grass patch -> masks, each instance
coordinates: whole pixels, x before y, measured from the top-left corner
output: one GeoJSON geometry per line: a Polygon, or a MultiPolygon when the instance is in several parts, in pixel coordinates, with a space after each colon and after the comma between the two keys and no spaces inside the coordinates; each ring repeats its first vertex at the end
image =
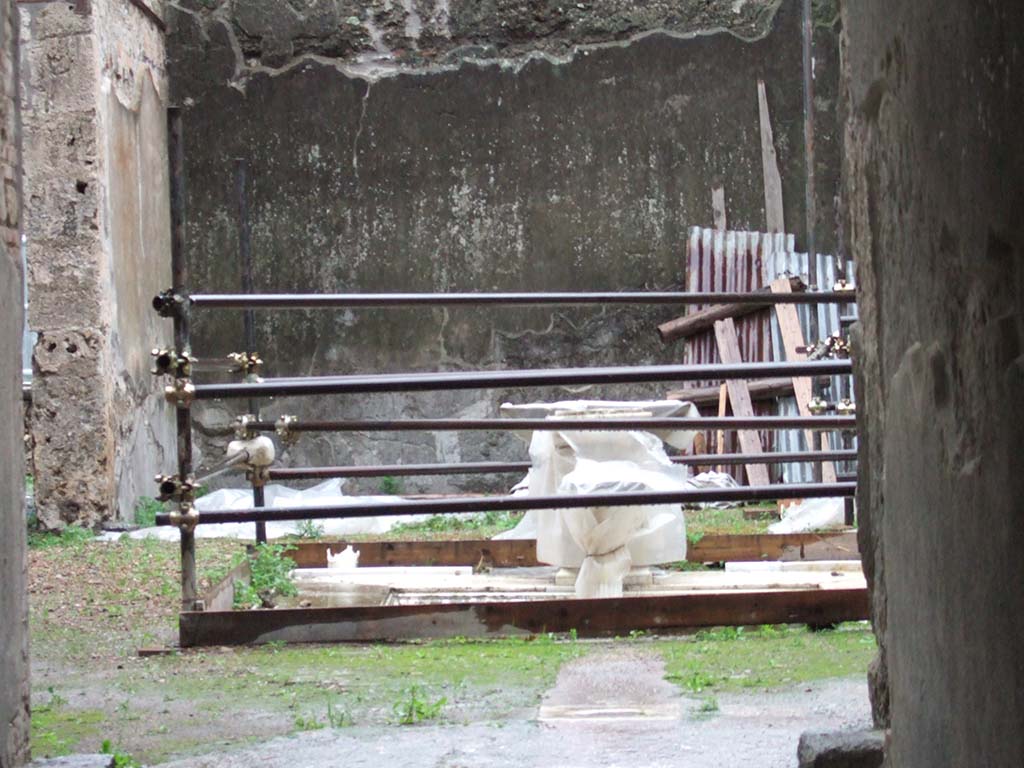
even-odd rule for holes
{"type": "Polygon", "coordinates": [[[98,742],[100,736],[103,732],[107,713],[94,709],[79,709],[67,707],[65,701],[55,705],[51,702],[50,704],[34,707],[32,711],[30,744],[33,757],[37,759],[63,756],[79,751],[79,744],[85,741],[98,742]]]}
{"type": "Polygon", "coordinates": [[[151,527],[155,526],[156,515],[166,510],[164,503],[150,497],[140,497],[136,502],[134,510],[134,522],[141,527],[151,527]]]}
{"type": "Polygon", "coordinates": [[[776,506],[772,503],[768,505],[753,505],[724,509],[685,509],[687,537],[691,544],[696,544],[704,535],[717,535],[762,534],[767,532],[769,524],[775,521],[774,512],[776,506]],[[748,510],[758,515],[753,519],[747,519],[745,514],[748,510]]]}
{"type": "Polygon", "coordinates": [[[491,511],[467,517],[462,517],[451,515],[435,515],[422,522],[397,524],[390,533],[397,538],[414,539],[422,537],[427,538],[448,538],[452,534],[461,534],[472,533],[475,538],[490,538],[497,534],[514,528],[522,518],[523,512],[509,512],[491,511]]]}
{"type": "Polygon", "coordinates": [[[772,688],[814,680],[865,674],[869,663],[877,650],[874,636],[867,623],[851,623],[832,630],[812,632],[803,627],[768,626],[753,630],[732,627],[699,632],[691,639],[662,641],[657,647],[665,658],[667,679],[690,693],[734,691],[752,688],[772,688]]]}
{"type": "Polygon", "coordinates": [[[80,546],[93,540],[95,536],[91,530],[75,525],[70,525],[58,532],[42,531],[31,525],[28,534],[28,548],[33,549],[41,549],[65,547],[77,550],[80,546]]]}

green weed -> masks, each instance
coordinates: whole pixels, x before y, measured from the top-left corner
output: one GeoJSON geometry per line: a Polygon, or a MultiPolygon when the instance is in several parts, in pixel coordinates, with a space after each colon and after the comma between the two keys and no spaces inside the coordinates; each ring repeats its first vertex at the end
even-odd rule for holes
{"type": "Polygon", "coordinates": [[[144,496],[139,498],[136,502],[134,510],[134,522],[141,527],[154,527],[157,513],[165,511],[165,504],[153,498],[144,496]]]}
{"type": "Polygon", "coordinates": [[[297,590],[290,576],[290,572],[296,567],[295,561],[285,555],[295,548],[286,545],[266,543],[256,545],[249,556],[250,562],[251,578],[248,584],[236,582],[234,602],[235,608],[273,607],[279,597],[297,595],[297,590]]]}
{"type": "Polygon", "coordinates": [[[379,486],[380,492],[385,495],[400,495],[402,490],[402,483],[400,479],[392,476],[385,476],[380,479],[379,486]]]}
{"type": "Polygon", "coordinates": [[[310,539],[317,539],[323,536],[324,532],[324,526],[312,520],[301,520],[297,526],[296,533],[299,538],[310,539]]]}
{"type": "Polygon", "coordinates": [[[404,691],[402,697],[393,704],[393,712],[399,724],[404,725],[409,725],[438,718],[442,709],[448,701],[444,696],[432,702],[425,698],[426,693],[422,687],[414,685],[404,691]]]}

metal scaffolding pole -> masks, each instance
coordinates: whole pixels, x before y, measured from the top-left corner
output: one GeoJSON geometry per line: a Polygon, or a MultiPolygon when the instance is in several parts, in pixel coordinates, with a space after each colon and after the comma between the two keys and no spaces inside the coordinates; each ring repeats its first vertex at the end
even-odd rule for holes
{"type": "Polygon", "coordinates": [[[425,391],[518,387],[689,381],[711,379],[751,379],[784,376],[825,376],[849,374],[852,369],[849,359],[795,363],[752,363],[721,365],[677,365],[518,370],[471,372],[450,372],[308,377],[266,380],[253,383],[221,383],[195,385],[194,392],[195,399],[242,398],[276,396],[425,391]]]}
{"type": "MultiPolygon", "coordinates": [[[[198,524],[238,523],[260,521],[286,521],[316,519],[337,519],[406,516],[416,514],[454,514],[497,511],[524,511],[542,509],[557,509],[674,504],[692,504],[719,501],[755,501],[852,496],[856,490],[856,483],[836,483],[832,484],[784,484],[724,489],[705,489],[667,492],[649,491],[622,493],[577,495],[484,497],[407,501],[391,504],[360,504],[348,506],[317,506],[313,507],[206,511],[199,514],[198,524]]],[[[171,525],[170,515],[161,512],[156,519],[156,525],[171,525]]]]}
{"type": "Polygon", "coordinates": [[[850,295],[832,291],[811,291],[780,294],[769,294],[758,292],[561,292],[539,293],[368,293],[332,294],[194,294],[189,298],[196,309],[315,309],[463,306],[511,306],[645,304],[679,305],[732,304],[779,304],[783,303],[812,304],[849,302],[850,295]]]}

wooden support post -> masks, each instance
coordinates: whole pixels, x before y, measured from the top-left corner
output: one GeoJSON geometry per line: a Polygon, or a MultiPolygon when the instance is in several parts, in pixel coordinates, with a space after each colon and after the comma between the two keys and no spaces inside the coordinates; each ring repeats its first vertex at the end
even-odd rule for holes
{"type": "MultiPolygon", "coordinates": [[[[742,362],[738,338],[733,321],[727,318],[714,324],[719,353],[723,363],[738,363],[742,362]]],[[[746,380],[738,379],[726,382],[734,416],[750,417],[754,415],[749,389],[746,380]]],[[[762,448],[759,433],[755,430],[740,430],[738,436],[740,445],[744,453],[762,453],[762,448]]],[[[747,482],[752,486],[770,484],[767,467],[762,464],[746,464],[747,482]]]]}
{"type": "MultiPolygon", "coordinates": [[[[806,361],[806,354],[796,350],[806,344],[795,305],[777,304],[775,309],[787,362],[795,362],[806,361]]],[[[800,415],[811,417],[809,404],[813,396],[813,386],[812,379],[808,377],[793,377],[793,389],[800,415]]],[[[831,462],[822,462],[822,483],[836,483],[835,465],[831,462]]],[[[789,278],[782,277],[772,282],[771,288],[774,293],[784,293],[792,291],[789,278]]],[[[821,446],[814,431],[806,430],[805,435],[809,450],[818,450],[821,446]]]]}
{"type": "Polygon", "coordinates": [[[717,231],[726,231],[727,227],[724,187],[719,186],[712,189],[712,205],[714,226],[717,231]]]}
{"type": "Polygon", "coordinates": [[[763,177],[765,200],[765,211],[768,231],[773,233],[785,231],[781,176],[779,171],[777,155],[775,149],[764,80],[758,80],[758,93],[763,177]]]}
{"type": "MultiPolygon", "coordinates": [[[[723,383],[719,387],[718,415],[720,418],[726,416],[728,403],[728,390],[727,385],[723,383]]],[[[726,448],[725,444],[726,436],[725,430],[721,429],[717,431],[717,453],[720,455],[725,453],[726,448]]],[[[718,473],[723,473],[727,470],[724,465],[718,465],[718,473]]]]}

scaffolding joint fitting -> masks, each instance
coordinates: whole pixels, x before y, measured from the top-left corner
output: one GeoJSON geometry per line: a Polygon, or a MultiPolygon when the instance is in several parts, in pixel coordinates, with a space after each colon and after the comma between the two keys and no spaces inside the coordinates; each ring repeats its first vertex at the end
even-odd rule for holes
{"type": "Polygon", "coordinates": [[[298,421],[297,417],[292,415],[282,415],[275,421],[275,432],[281,440],[284,445],[289,446],[296,444],[299,438],[299,433],[293,430],[298,421]]]}
{"type": "Polygon", "coordinates": [[[829,403],[820,397],[813,397],[809,402],[807,407],[810,413],[817,416],[825,414],[829,409],[829,403]]]}
{"type": "Polygon", "coordinates": [[[258,376],[262,368],[264,360],[255,352],[234,352],[227,355],[228,360],[231,364],[228,370],[234,373],[241,373],[247,377],[258,376]]]}
{"type": "Polygon", "coordinates": [[[184,501],[179,504],[177,509],[170,512],[169,517],[169,521],[172,526],[177,527],[184,532],[190,532],[194,530],[199,521],[199,513],[190,501],[184,501]]]}
{"type": "Polygon", "coordinates": [[[181,503],[194,501],[197,484],[194,477],[190,476],[183,478],[179,475],[158,475],[154,477],[158,487],[157,501],[176,501],[181,503]]]}
{"type": "Polygon", "coordinates": [[[855,285],[844,278],[835,281],[832,290],[835,292],[855,292],[855,285]]]}
{"type": "Polygon", "coordinates": [[[264,486],[269,482],[269,467],[265,466],[259,466],[247,465],[246,474],[246,479],[251,485],[259,487],[264,486]]]}
{"type": "Polygon", "coordinates": [[[856,415],[856,406],[855,402],[848,398],[844,398],[836,403],[835,410],[838,415],[856,415]]]}
{"type": "Polygon", "coordinates": [[[171,288],[163,291],[156,295],[152,301],[152,307],[161,317],[172,318],[176,317],[182,314],[188,303],[188,299],[186,295],[171,288]]]}
{"type": "Polygon", "coordinates": [[[190,379],[192,374],[192,365],[196,362],[196,358],[187,353],[178,353],[175,349],[165,348],[154,348],[151,352],[154,362],[154,366],[151,370],[152,375],[168,375],[180,379],[190,379]]]}
{"type": "Polygon", "coordinates": [[[237,440],[251,440],[257,436],[257,433],[253,430],[251,425],[258,421],[258,417],[252,414],[244,414],[237,417],[234,421],[234,432],[237,440]]]}
{"type": "Polygon", "coordinates": [[[180,409],[186,409],[190,407],[195,397],[195,387],[189,378],[176,378],[173,384],[165,387],[164,391],[166,400],[180,409]]]}

